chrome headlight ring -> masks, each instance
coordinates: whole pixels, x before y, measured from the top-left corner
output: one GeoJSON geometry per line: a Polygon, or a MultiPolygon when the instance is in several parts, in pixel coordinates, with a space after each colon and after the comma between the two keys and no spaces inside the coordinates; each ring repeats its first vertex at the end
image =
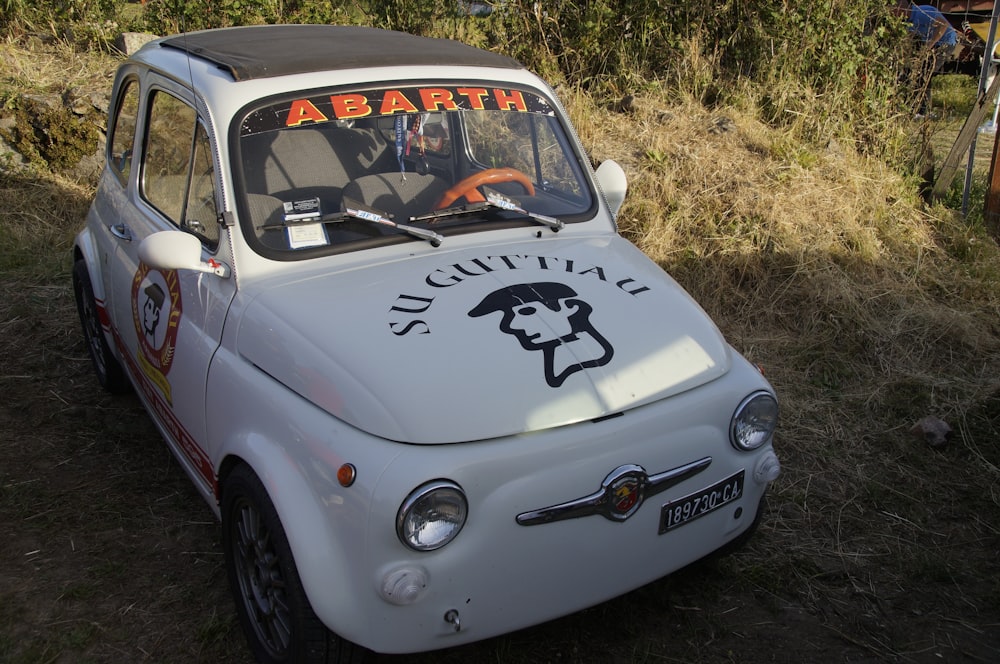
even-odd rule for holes
{"type": "Polygon", "coordinates": [[[771,440],[777,425],[778,413],[778,405],[774,396],[769,392],[762,390],[753,393],[746,397],[739,405],[733,415],[730,426],[730,442],[737,449],[743,451],[753,451],[771,440]]]}
{"type": "Polygon", "coordinates": [[[396,527],[397,535],[403,544],[416,551],[431,551],[441,548],[453,540],[464,526],[468,515],[468,503],[465,493],[458,484],[448,480],[434,480],[418,487],[404,501],[397,512],[396,527]]]}

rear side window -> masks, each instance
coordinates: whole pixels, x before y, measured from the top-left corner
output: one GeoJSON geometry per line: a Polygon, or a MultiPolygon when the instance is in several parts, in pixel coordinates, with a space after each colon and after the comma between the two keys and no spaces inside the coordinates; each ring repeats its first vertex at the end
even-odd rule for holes
{"type": "Polygon", "coordinates": [[[172,95],[158,91],[151,97],[141,189],[143,197],[176,226],[197,236],[213,250],[218,244],[218,228],[214,186],[215,180],[214,165],[207,132],[198,120],[195,109],[172,95]]]}
{"type": "Polygon", "coordinates": [[[116,174],[123,185],[127,183],[131,169],[134,140],[136,131],[136,124],[138,104],[138,82],[130,79],[124,86],[113,127],[108,160],[110,168],[116,174]]]}

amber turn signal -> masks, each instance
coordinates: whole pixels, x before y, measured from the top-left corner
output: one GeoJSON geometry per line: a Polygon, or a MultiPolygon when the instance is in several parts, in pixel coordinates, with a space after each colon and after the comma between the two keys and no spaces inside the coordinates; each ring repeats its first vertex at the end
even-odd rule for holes
{"type": "Polygon", "coordinates": [[[356,468],[351,463],[345,463],[337,470],[337,478],[339,483],[344,487],[348,487],[352,485],[356,478],[356,468]]]}

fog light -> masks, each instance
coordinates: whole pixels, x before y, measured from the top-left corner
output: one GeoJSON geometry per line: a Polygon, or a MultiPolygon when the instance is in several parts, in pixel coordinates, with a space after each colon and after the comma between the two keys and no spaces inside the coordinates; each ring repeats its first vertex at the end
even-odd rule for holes
{"type": "Polygon", "coordinates": [[[768,483],[776,480],[780,473],[781,468],[780,463],[776,455],[773,451],[768,451],[759,458],[755,466],[753,475],[755,480],[759,483],[768,483]]]}
{"type": "Polygon", "coordinates": [[[417,602],[424,594],[428,585],[428,577],[426,571],[419,567],[401,567],[389,572],[383,577],[380,589],[381,597],[389,603],[402,606],[417,602]]]}

